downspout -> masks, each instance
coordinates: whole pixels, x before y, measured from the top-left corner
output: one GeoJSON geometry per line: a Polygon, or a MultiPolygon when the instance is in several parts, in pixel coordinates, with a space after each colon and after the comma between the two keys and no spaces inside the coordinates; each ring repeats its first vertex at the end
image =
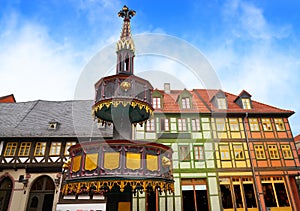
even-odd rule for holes
{"type": "Polygon", "coordinates": [[[255,187],[256,197],[257,195],[258,206],[258,210],[260,211],[264,210],[262,208],[260,197],[256,180],[255,171],[252,158],[251,156],[250,145],[247,132],[246,127],[245,121],[247,117],[248,119],[248,112],[246,112],[246,114],[243,120],[243,124],[245,136],[248,150],[251,166],[252,173],[253,177],[253,182],[255,187]]]}

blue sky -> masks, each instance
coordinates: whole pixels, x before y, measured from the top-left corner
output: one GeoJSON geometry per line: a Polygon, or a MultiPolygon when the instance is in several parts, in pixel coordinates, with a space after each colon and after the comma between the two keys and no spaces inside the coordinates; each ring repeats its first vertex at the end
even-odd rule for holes
{"type": "MultiPolygon", "coordinates": [[[[292,110],[296,112],[290,119],[294,135],[300,134],[300,98],[297,92],[300,87],[300,26],[300,15],[298,11],[300,7],[300,1],[268,0],[198,0],[149,1],[133,0],[128,1],[106,0],[67,0],[63,1],[55,0],[42,1],[38,0],[0,0],[0,75],[1,79],[0,90],[0,96],[14,93],[17,101],[25,101],[41,99],[48,100],[64,100],[73,99],[76,83],[82,71],[91,58],[104,47],[116,41],[119,37],[122,21],[116,14],[124,4],[137,11],[137,15],[132,20],[132,34],[157,33],[169,35],[185,40],[200,50],[208,60],[216,72],[224,90],[236,94],[245,89],[252,95],[252,99],[281,108],[292,110]]],[[[203,87],[193,84],[189,89],[203,87]]],[[[165,67],[177,68],[173,64],[165,67]]],[[[142,64],[136,66],[142,67],[142,64]]]]}

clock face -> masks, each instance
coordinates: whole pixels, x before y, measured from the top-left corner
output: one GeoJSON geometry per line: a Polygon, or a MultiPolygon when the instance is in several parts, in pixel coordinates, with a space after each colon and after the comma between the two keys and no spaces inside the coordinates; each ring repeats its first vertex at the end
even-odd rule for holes
{"type": "Polygon", "coordinates": [[[125,91],[126,91],[131,88],[131,84],[129,82],[125,81],[123,81],[120,86],[121,86],[121,88],[125,91]]]}

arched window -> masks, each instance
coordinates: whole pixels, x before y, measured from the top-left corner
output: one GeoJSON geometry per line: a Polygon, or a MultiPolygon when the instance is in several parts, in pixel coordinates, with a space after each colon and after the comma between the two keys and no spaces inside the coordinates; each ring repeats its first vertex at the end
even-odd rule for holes
{"type": "Polygon", "coordinates": [[[6,177],[0,182],[0,210],[8,210],[8,206],[10,201],[11,193],[13,184],[10,178],[6,177]]]}
{"type": "Polygon", "coordinates": [[[34,181],[31,187],[27,207],[27,211],[37,211],[41,210],[46,211],[52,211],[54,195],[55,186],[53,181],[50,177],[46,176],[41,176],[34,181]]]}

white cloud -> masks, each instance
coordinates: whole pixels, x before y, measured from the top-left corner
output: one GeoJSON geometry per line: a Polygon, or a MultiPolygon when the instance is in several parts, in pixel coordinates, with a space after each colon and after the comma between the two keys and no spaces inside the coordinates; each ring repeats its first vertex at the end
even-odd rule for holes
{"type": "Polygon", "coordinates": [[[68,43],[56,43],[49,37],[46,28],[30,23],[26,23],[19,28],[15,27],[18,24],[12,25],[8,25],[3,31],[1,35],[2,38],[0,44],[1,48],[0,57],[0,73],[1,77],[0,96],[13,93],[15,96],[17,101],[23,101],[41,99],[53,100],[72,99],[73,84],[77,77],[80,64],[76,54],[68,45],[68,43]]]}
{"type": "MultiPolygon", "coordinates": [[[[288,25],[276,25],[266,18],[263,10],[248,2],[239,0],[227,1],[223,9],[224,21],[228,27],[224,34],[218,37],[218,42],[222,44],[209,50],[208,54],[211,61],[221,79],[224,89],[230,92],[237,94],[244,88],[252,95],[254,100],[285,109],[300,111],[300,99],[296,95],[299,88],[298,82],[300,78],[298,71],[300,67],[299,59],[299,54],[290,49],[299,47],[297,43],[287,43],[287,40],[291,41],[292,39],[286,39],[293,36],[292,26],[288,25]]],[[[297,112],[291,119],[292,129],[296,134],[300,133],[299,122],[300,117],[297,112]]]]}

